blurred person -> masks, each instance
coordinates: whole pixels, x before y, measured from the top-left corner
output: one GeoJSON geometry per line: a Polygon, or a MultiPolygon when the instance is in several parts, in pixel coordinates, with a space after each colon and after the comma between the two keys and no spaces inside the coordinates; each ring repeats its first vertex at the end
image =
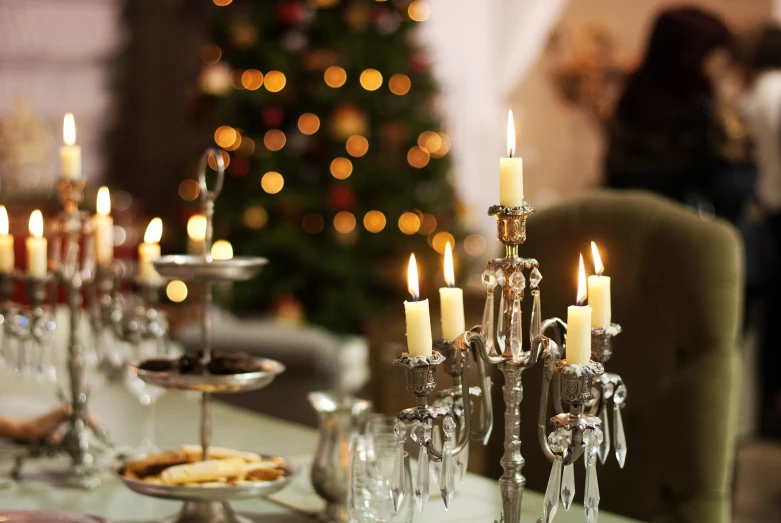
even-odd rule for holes
{"type": "Polygon", "coordinates": [[[741,215],[746,202],[753,193],[756,174],[749,161],[749,140],[737,111],[723,101],[730,90],[733,36],[723,21],[707,11],[691,7],[678,7],[662,11],[655,21],[641,65],[628,79],[615,111],[607,125],[606,184],[615,188],[644,189],[661,194],[710,214],[714,212],[735,223],[741,215]]]}
{"type": "Polygon", "coordinates": [[[781,381],[777,369],[781,367],[781,334],[777,330],[776,322],[781,316],[781,272],[778,267],[781,260],[781,27],[771,25],[762,28],[749,38],[742,61],[745,69],[746,91],[744,95],[743,108],[755,141],[755,155],[759,171],[756,195],[764,221],[763,237],[765,250],[763,258],[766,276],[763,331],[759,358],[761,407],[760,431],[767,436],[781,438],[781,381]]]}
{"type": "Polygon", "coordinates": [[[69,419],[71,408],[67,405],[61,405],[38,417],[27,419],[17,419],[0,415],[0,437],[8,438],[20,443],[33,444],[45,443],[50,444],[57,443],[63,436],[56,430],[69,419]]]}

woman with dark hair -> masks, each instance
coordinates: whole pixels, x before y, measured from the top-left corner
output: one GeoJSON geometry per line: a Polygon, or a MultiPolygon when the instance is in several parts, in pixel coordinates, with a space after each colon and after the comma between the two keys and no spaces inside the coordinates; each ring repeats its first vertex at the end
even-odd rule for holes
{"type": "Polygon", "coordinates": [[[623,94],[608,125],[608,146],[605,164],[607,185],[618,188],[637,188],[649,190],[700,208],[709,208],[734,221],[740,215],[744,203],[753,191],[753,171],[746,162],[748,155],[748,141],[737,116],[717,101],[719,92],[729,77],[733,42],[732,35],[724,23],[715,16],[697,8],[674,8],[663,11],[655,22],[644,58],[638,70],[628,78],[623,94]]]}

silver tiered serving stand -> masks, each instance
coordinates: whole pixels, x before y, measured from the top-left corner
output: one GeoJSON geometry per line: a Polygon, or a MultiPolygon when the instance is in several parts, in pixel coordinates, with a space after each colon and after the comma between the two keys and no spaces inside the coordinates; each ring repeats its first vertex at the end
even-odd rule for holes
{"type": "Polygon", "coordinates": [[[573,463],[583,455],[587,472],[584,498],[585,518],[588,523],[597,522],[599,495],[596,473],[596,460],[606,460],[611,441],[603,435],[610,404],[613,410],[613,447],[622,468],[627,452],[620,412],[626,397],[626,388],[618,375],[603,372],[603,363],[610,357],[612,339],[621,329],[615,324],[603,329],[592,329],[592,358],[588,365],[569,364],[565,358],[567,324],[558,318],[542,320],[539,284],[542,278],[537,260],[519,257],[519,247],[526,240],[526,221],[535,209],[526,202],[519,207],[492,206],[488,214],[496,217],[498,239],[505,247],[505,257],[489,261],[482,278],[487,293],[482,323],[452,340],[438,340],[430,357],[402,355],[394,362],[406,370],[406,389],[416,397],[416,406],[400,411],[395,428],[398,443],[396,461],[390,494],[396,507],[411,490],[421,513],[428,499],[429,462],[439,462],[439,488],[447,508],[455,492],[456,467],[465,467],[469,439],[487,442],[493,426],[490,379],[485,372],[485,364],[496,364],[504,377],[503,396],[505,407],[504,453],[500,462],[504,472],[499,480],[502,499],[501,520],[506,523],[520,523],[521,503],[526,481],[522,473],[525,461],[521,453],[520,424],[520,406],[523,399],[522,372],[543,359],[544,369],[538,423],[539,443],[552,468],[544,499],[542,522],[551,523],[560,502],[569,510],[575,494],[573,463]],[[404,474],[404,445],[409,437],[419,445],[419,463],[412,486],[404,474]],[[533,302],[529,330],[530,349],[524,351],[521,311],[527,279],[533,302]],[[428,396],[437,390],[436,368],[443,364],[445,372],[453,378],[454,386],[439,393],[436,401],[429,406],[428,396]],[[553,405],[557,414],[549,420],[554,430],[548,434],[548,416],[550,383],[554,382],[553,405]],[[476,362],[479,378],[475,388],[469,385],[470,360],[476,362]],[[479,423],[472,411],[472,397],[480,399],[479,423]],[[497,286],[500,292],[499,312],[496,321],[494,303],[497,286]],[[434,423],[441,419],[442,437],[434,423]]]}
{"type": "MultiPolygon", "coordinates": [[[[222,188],[224,177],[224,164],[221,156],[215,149],[210,149],[201,157],[199,179],[202,209],[206,219],[205,254],[201,256],[179,255],[163,256],[153,263],[161,277],[196,282],[200,287],[202,306],[202,364],[206,367],[212,356],[212,291],[215,283],[247,280],[257,275],[268,260],[257,257],[237,257],[227,260],[214,260],[210,254],[212,246],[214,203],[222,188]],[[209,157],[213,159],[217,168],[217,178],[214,188],[209,190],[206,183],[206,170],[209,157]]],[[[122,474],[122,464],[115,467],[114,472],[129,488],[143,495],[184,501],[183,508],[174,521],[180,523],[242,523],[250,521],[235,513],[228,501],[259,497],[276,492],[286,485],[294,471],[289,462],[281,457],[263,455],[264,459],[275,460],[287,473],[277,480],[265,482],[250,482],[220,487],[205,487],[155,484],[129,479],[122,474]]],[[[181,374],[177,372],[157,372],[138,368],[137,376],[147,383],[168,389],[197,391],[201,393],[200,439],[203,450],[203,459],[207,459],[208,450],[211,445],[211,413],[212,395],[216,393],[245,392],[265,387],[286,369],[281,363],[269,359],[257,358],[258,371],[225,375],[197,374],[181,374]]]]}

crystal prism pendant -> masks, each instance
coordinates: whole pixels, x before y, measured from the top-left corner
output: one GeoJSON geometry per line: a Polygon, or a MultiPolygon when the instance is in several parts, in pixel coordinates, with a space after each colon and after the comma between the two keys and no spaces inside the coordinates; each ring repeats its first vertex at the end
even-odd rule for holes
{"type": "Polygon", "coordinates": [[[530,273],[529,278],[531,288],[534,289],[538,288],[539,284],[543,278],[538,268],[534,267],[530,273]]]}
{"type": "MultiPolygon", "coordinates": [[[[459,483],[463,482],[464,477],[467,471],[469,456],[469,444],[467,444],[460,453],[456,456],[457,474],[457,478],[459,483]]],[[[463,433],[466,429],[464,416],[460,417],[459,429],[459,433],[463,433]]]]}
{"type": "Polygon", "coordinates": [[[575,496],[575,485],[574,466],[571,464],[564,467],[561,489],[561,500],[565,510],[569,511],[575,496]]]}
{"type": "Polygon", "coordinates": [[[614,403],[613,412],[613,434],[615,454],[617,460],[620,467],[623,468],[625,463],[627,452],[627,448],[625,434],[623,425],[620,405],[614,403]]]}
{"type": "Polygon", "coordinates": [[[406,437],[406,427],[403,421],[399,421],[395,424],[394,431],[397,437],[397,446],[394,461],[393,471],[391,479],[391,496],[394,508],[394,512],[398,512],[399,508],[401,507],[404,495],[406,478],[405,475],[405,461],[404,444],[406,437]]]}
{"type": "Polygon", "coordinates": [[[510,345],[513,359],[514,362],[520,362],[522,347],[522,330],[521,301],[519,293],[513,300],[511,320],[510,345]]]}
{"type": "Polygon", "coordinates": [[[418,512],[422,514],[424,510],[429,497],[429,489],[430,485],[429,472],[429,457],[427,448],[421,444],[418,459],[418,466],[415,490],[414,493],[415,495],[418,512]]]}
{"type": "Polygon", "coordinates": [[[440,490],[446,509],[448,509],[453,497],[455,486],[455,478],[454,469],[455,467],[453,451],[453,438],[455,431],[455,423],[449,415],[443,420],[444,440],[442,455],[442,461],[439,480],[440,490]]]}
{"type": "Polygon", "coordinates": [[[596,463],[597,459],[598,447],[602,442],[602,435],[600,430],[596,428],[586,440],[584,437],[586,444],[586,454],[584,459],[586,467],[586,477],[584,497],[584,511],[587,523],[597,523],[598,513],[598,507],[600,499],[597,477],[597,470],[596,463]]]}
{"type": "Polygon", "coordinates": [[[611,441],[609,427],[608,405],[604,397],[600,399],[604,402],[603,403],[600,409],[600,418],[601,422],[600,427],[603,432],[603,440],[598,449],[598,454],[599,460],[603,465],[606,461],[610,452],[611,441]]]}
{"type": "Polygon", "coordinates": [[[481,327],[481,331],[485,344],[485,348],[486,354],[490,356],[494,354],[494,345],[495,341],[494,332],[494,290],[496,286],[496,279],[495,274],[492,270],[488,269],[483,274],[483,283],[486,289],[486,299],[481,327]]]}
{"type": "Polygon", "coordinates": [[[541,334],[542,328],[541,299],[539,289],[534,288],[531,292],[533,297],[533,304],[531,316],[530,335],[530,342],[532,342],[537,336],[541,334]]]}
{"type": "Polygon", "coordinates": [[[503,353],[505,348],[506,332],[505,333],[506,324],[505,320],[506,316],[506,304],[504,294],[504,290],[500,289],[499,313],[497,322],[498,322],[496,330],[497,338],[497,344],[499,349],[498,353],[503,353]]]}
{"type": "Polygon", "coordinates": [[[561,486],[562,462],[562,456],[556,455],[553,463],[551,472],[544,497],[543,512],[542,523],[551,523],[557,511],[561,486]]]}

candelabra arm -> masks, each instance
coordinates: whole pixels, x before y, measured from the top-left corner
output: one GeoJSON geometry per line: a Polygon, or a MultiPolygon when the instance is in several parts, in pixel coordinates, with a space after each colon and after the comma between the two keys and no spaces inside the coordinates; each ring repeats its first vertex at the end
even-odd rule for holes
{"type": "MultiPolygon", "coordinates": [[[[541,388],[540,406],[538,416],[538,438],[541,449],[548,460],[552,462],[555,457],[547,438],[547,413],[550,385],[554,375],[554,367],[557,361],[561,360],[561,352],[558,346],[553,340],[542,335],[538,335],[533,342],[532,346],[538,345],[544,347],[545,353],[544,352],[545,365],[541,388]]],[[[545,323],[552,321],[548,319],[545,323]]]]}
{"type": "Polygon", "coordinates": [[[471,439],[482,441],[485,446],[492,432],[494,422],[492,400],[490,382],[490,377],[486,375],[484,358],[482,357],[485,353],[482,337],[480,337],[478,342],[472,343],[473,356],[477,364],[479,379],[479,387],[481,391],[481,425],[479,430],[471,432],[471,439]]]}
{"type": "MultiPolygon", "coordinates": [[[[554,336],[549,336],[557,343],[559,347],[563,347],[566,339],[567,329],[567,324],[557,316],[544,321],[542,325],[541,333],[547,335],[548,330],[552,330],[554,336]]],[[[553,403],[557,413],[563,413],[565,410],[561,398],[559,383],[559,376],[555,373],[553,377],[555,381],[553,391],[553,403]]]]}

